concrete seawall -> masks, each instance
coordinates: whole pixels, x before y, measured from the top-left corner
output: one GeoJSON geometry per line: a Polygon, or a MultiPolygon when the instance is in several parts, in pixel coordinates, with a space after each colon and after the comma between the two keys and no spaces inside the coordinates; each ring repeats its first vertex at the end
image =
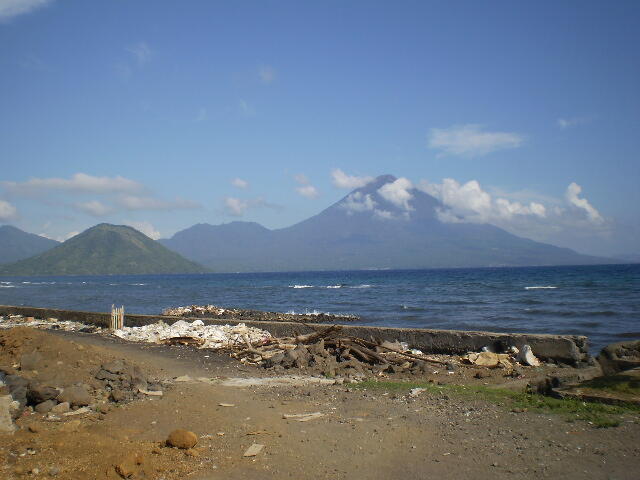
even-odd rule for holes
{"type": "MultiPolygon", "coordinates": [[[[427,353],[463,354],[472,351],[480,351],[483,346],[492,347],[499,350],[513,345],[519,348],[526,344],[530,345],[535,355],[545,360],[553,360],[575,365],[588,359],[588,346],[587,337],[572,335],[553,335],[485,332],[407,328],[375,327],[350,324],[344,324],[342,330],[344,334],[368,339],[372,337],[378,339],[396,340],[407,343],[413,348],[417,348],[427,353]]],[[[19,306],[0,305],[0,316],[17,315],[75,321],[105,327],[109,327],[110,313],[77,311],[19,306]]],[[[296,333],[309,333],[311,329],[299,323],[289,322],[255,321],[240,321],[229,319],[215,319],[198,317],[206,324],[218,325],[243,323],[266,330],[277,336],[288,336],[296,333]]],[[[125,326],[140,326],[155,323],[161,320],[168,324],[181,319],[192,321],[197,318],[182,318],[157,315],[143,315],[125,314],[125,326]]],[[[315,328],[329,325],[314,324],[315,328]]]]}

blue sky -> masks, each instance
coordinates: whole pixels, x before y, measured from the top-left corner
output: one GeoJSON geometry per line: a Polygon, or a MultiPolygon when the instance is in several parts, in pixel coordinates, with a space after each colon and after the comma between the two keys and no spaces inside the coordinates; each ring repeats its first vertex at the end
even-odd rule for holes
{"type": "Polygon", "coordinates": [[[100,222],[129,223],[158,238],[200,222],[216,224],[237,220],[257,221],[270,228],[284,227],[311,216],[340,199],[363,178],[391,173],[440,198],[459,221],[491,222],[517,234],[595,254],[640,253],[639,127],[640,105],[640,2],[408,2],[160,1],[0,0],[0,220],[28,231],[60,239],[100,222]]]}

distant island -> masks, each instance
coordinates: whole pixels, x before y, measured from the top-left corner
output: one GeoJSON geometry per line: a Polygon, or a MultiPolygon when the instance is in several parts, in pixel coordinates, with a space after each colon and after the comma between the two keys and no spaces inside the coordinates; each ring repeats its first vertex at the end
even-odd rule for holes
{"type": "Polygon", "coordinates": [[[620,263],[624,260],[583,255],[571,250],[519,237],[493,225],[441,221],[437,212],[443,206],[437,199],[417,189],[412,189],[410,204],[402,206],[389,200],[383,189],[397,180],[392,175],[383,175],[366,185],[353,191],[336,203],[313,217],[286,228],[271,230],[253,222],[234,222],[220,225],[198,224],[177,233],[172,238],[155,241],[131,227],[106,224],[97,225],[66,241],[62,244],[6,226],[0,229],[0,248],[5,262],[17,261],[0,266],[0,275],[80,275],[236,272],[388,269],[519,266],[578,265],[620,263]]]}

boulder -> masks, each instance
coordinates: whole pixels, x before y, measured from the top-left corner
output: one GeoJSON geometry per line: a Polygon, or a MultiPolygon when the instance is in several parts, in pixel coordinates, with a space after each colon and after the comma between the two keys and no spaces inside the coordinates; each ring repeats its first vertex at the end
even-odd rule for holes
{"type": "Polygon", "coordinates": [[[611,344],[603,348],[601,352],[596,359],[599,363],[605,375],[612,375],[622,371],[640,367],[640,340],[628,341],[611,344]]]}
{"type": "Polygon", "coordinates": [[[170,446],[182,449],[186,449],[193,448],[197,444],[198,438],[196,434],[190,431],[182,429],[176,429],[170,433],[168,437],[166,442],[168,446],[170,446]]]}
{"type": "Polygon", "coordinates": [[[51,413],[60,414],[65,413],[70,411],[70,404],[67,402],[63,402],[56,405],[51,408],[51,413]]]}
{"type": "Polygon", "coordinates": [[[15,425],[13,422],[12,409],[11,405],[13,401],[12,397],[8,395],[0,396],[0,433],[13,433],[15,430],[15,425]]]}
{"type": "Polygon", "coordinates": [[[47,400],[37,404],[34,408],[36,412],[41,413],[47,413],[51,411],[53,407],[54,407],[58,404],[55,400],[47,400]]]}
{"type": "Polygon", "coordinates": [[[60,393],[58,389],[53,387],[40,384],[35,384],[33,383],[29,385],[27,393],[27,397],[28,403],[32,405],[36,405],[44,402],[50,400],[57,398],[60,393]]]}
{"type": "Polygon", "coordinates": [[[68,402],[72,406],[80,406],[78,407],[89,405],[92,401],[91,396],[85,386],[77,385],[76,386],[66,387],[58,397],[59,402],[68,402]]]}

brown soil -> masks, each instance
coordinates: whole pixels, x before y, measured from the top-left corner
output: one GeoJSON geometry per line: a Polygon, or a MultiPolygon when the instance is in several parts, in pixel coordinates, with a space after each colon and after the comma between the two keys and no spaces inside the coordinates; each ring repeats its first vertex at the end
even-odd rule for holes
{"type": "MultiPolygon", "coordinates": [[[[148,377],[169,380],[188,375],[165,388],[163,396],[116,404],[103,402],[103,413],[94,412],[50,421],[43,415],[28,411],[17,420],[18,432],[0,435],[0,478],[46,478],[52,473],[63,480],[137,478],[175,480],[303,478],[351,479],[498,478],[599,478],[636,479],[640,470],[640,426],[636,418],[626,418],[618,428],[597,429],[584,422],[568,423],[560,416],[526,412],[515,413],[503,406],[479,400],[426,392],[414,398],[402,393],[356,389],[351,385],[323,385],[227,387],[214,382],[233,377],[268,377],[301,371],[277,372],[245,366],[223,354],[186,347],[131,344],[97,335],[17,329],[1,332],[5,346],[0,348],[0,366],[12,367],[19,375],[48,382],[93,384],[99,365],[119,359],[138,366],[148,377]],[[169,433],[178,428],[193,431],[199,438],[194,449],[184,450],[164,446],[169,433]],[[42,355],[41,365],[35,372],[18,369],[21,356],[36,351],[42,355]],[[302,422],[282,415],[315,412],[325,415],[302,422]],[[265,446],[255,457],[242,457],[254,442],[265,446]]],[[[498,383],[507,381],[498,370],[489,371],[490,377],[475,379],[476,368],[459,368],[452,374],[436,367],[418,379],[446,383],[498,383]]],[[[525,377],[534,375],[533,369],[525,371],[525,377]]]]}

